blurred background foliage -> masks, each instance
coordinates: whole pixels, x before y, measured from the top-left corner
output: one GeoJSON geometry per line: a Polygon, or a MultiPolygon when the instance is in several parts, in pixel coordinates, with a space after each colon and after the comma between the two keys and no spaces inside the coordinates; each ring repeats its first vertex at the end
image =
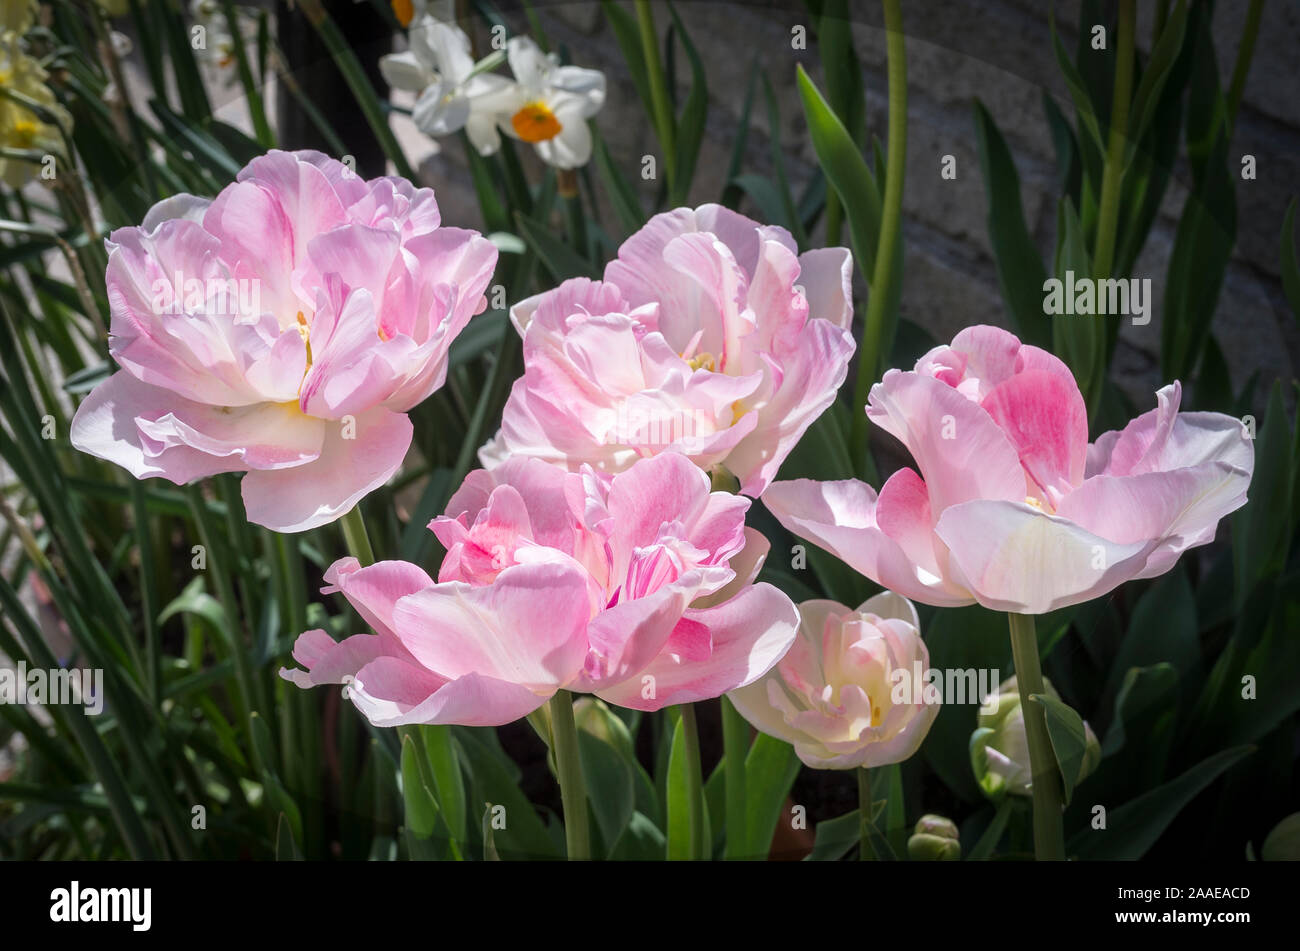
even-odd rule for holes
{"type": "MultiPolygon", "coordinates": [[[[531,727],[372,729],[334,690],[298,691],[275,676],[298,632],[315,626],[341,637],[364,629],[339,596],[319,596],[321,573],[345,547],[337,525],[284,537],[245,522],[236,475],[185,487],[135,480],[118,468],[73,450],[66,437],[75,402],[113,369],[107,357],[103,237],[177,191],[212,196],[266,148],[311,146],[355,158],[361,171],[415,176],[389,123],[395,111],[352,37],[400,32],[394,6],[302,0],[275,10],[219,0],[209,11],[237,39],[222,51],[193,49],[193,13],[173,0],[4,4],[24,29],[6,36],[0,238],[0,654],[31,667],[103,667],[107,710],[94,718],[77,706],[0,707],[0,858],[484,859],[562,855],[563,839],[546,749],[531,727]],[[213,116],[215,81],[238,83],[248,115],[238,126],[213,116]],[[493,829],[493,805],[507,807],[506,828],[493,829]],[[126,65],[144,88],[124,95],[126,65]]],[[[1253,3],[1235,62],[1216,63],[1210,2],[1160,2],[1148,55],[1133,56],[1133,3],[1083,3],[1073,52],[1048,21],[1041,28],[1071,95],[1071,110],[1042,96],[1058,167],[1055,252],[1044,261],[1023,214],[1015,154],[984,104],[972,104],[990,239],[1010,329],[1068,362],[1089,402],[1094,437],[1142,412],[1111,383],[1118,319],[1045,319],[1042,284],[1050,276],[1130,277],[1174,175],[1190,175],[1164,284],[1160,376],[1184,382],[1184,407],[1250,415],[1258,452],[1250,503],[1226,521],[1218,543],[1191,551],[1169,575],[1045,617],[1037,628],[1047,676],[1103,740],[1102,765],[1078,786],[1065,819],[1070,853],[1085,858],[1246,857],[1297,803],[1296,730],[1300,699],[1296,525],[1300,512],[1300,442],[1289,385],[1233,387],[1210,325],[1237,233],[1238,158],[1229,145],[1259,18],[1253,3]],[[1087,43],[1097,22],[1118,40],[1098,55],[1087,43]],[[1094,804],[1107,807],[1107,833],[1088,832],[1094,804]]],[[[717,201],[788,229],[801,247],[851,243],[858,264],[858,371],[786,463],[781,477],[863,478],[876,485],[904,460],[862,417],[866,389],[889,366],[908,366],[938,341],[902,317],[901,192],[930,184],[903,181],[906,82],[891,60],[888,127],[870,130],[848,0],[808,0],[805,17],[824,83],[798,69],[798,98],[819,171],[797,191],[783,165],[790,143],[751,132],[783,128],[770,75],[795,63],[759,57],[744,89],[708,88],[708,64],[721,38],[689,35],[673,3],[599,3],[659,144],[659,174],[651,182],[613,157],[593,119],[594,160],[570,183],[518,155],[510,140],[490,159],[463,145],[483,223],[502,251],[497,277],[510,303],[576,275],[594,275],[649,215],[687,202],[717,201]],[[743,102],[721,193],[705,195],[695,183],[711,97],[743,102]]],[[[399,477],[363,502],[376,552],[435,570],[443,550],[424,526],[444,505],[497,425],[510,382],[522,371],[518,340],[499,307],[476,318],[453,346],[448,385],[412,412],[416,442],[399,477]]],[[[802,770],[790,747],[762,735],[747,743],[744,804],[724,802],[719,735],[727,724],[717,704],[702,704],[709,848],[715,856],[839,858],[851,853],[859,830],[851,776],[802,770]],[[790,803],[808,805],[808,832],[787,834],[790,803]]],[[[644,716],[589,700],[577,709],[598,854],[622,859],[675,855],[665,817],[683,807],[684,771],[674,713],[644,716]]],[[[1018,857],[1030,852],[1028,801],[987,802],[976,783],[968,749],[977,707],[942,710],[919,755],[877,777],[880,854],[904,857],[909,828],[925,812],[955,819],[967,857],[1018,857]]],[[[827,596],[855,607],[875,586],[820,550],[805,551],[757,504],[749,520],[773,541],[764,577],[797,600],[827,596]]],[[[974,608],[921,611],[934,666],[1012,670],[1004,616],[974,608]]],[[[548,44],[532,7],[475,0],[456,9],[480,44],[498,23],[548,44]]],[[[1300,303],[1292,203],[1278,245],[1284,288],[1296,317],[1300,303]]]]}

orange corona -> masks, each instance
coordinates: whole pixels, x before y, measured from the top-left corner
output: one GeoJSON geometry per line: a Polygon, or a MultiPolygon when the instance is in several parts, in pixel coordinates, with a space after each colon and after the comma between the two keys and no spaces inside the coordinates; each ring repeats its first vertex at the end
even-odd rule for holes
{"type": "Polygon", "coordinates": [[[512,127],[521,140],[531,143],[535,143],[552,139],[562,131],[562,125],[548,106],[543,102],[538,101],[527,104],[517,111],[511,118],[512,127]]]}

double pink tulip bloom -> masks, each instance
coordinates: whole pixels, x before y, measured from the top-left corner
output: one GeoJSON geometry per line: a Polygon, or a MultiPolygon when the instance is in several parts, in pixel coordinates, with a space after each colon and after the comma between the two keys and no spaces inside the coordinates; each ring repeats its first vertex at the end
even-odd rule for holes
{"type": "Polygon", "coordinates": [[[851,254],[841,247],[798,253],[790,235],[779,227],[762,226],[717,204],[658,214],[624,243],[600,280],[574,279],[514,306],[510,316],[523,338],[525,372],[513,387],[498,436],[479,453],[487,467],[523,454],[576,470],[585,464],[609,472],[622,471],[639,458],[663,452],[681,452],[706,469],[721,464],[739,480],[742,493],[758,496],[810,424],[829,406],[845,377],[852,352],[851,254]]]}
{"type": "Polygon", "coordinates": [[[122,369],[89,393],[72,422],[72,442],[78,448],[121,465],[138,478],[161,476],[179,484],[224,472],[247,471],[241,489],[250,520],[284,532],[302,531],[336,519],[397,470],[411,441],[412,427],[405,413],[444,383],[449,346],[473,315],[481,311],[498,252],[474,231],[442,227],[433,191],[394,177],[364,181],[339,162],[315,152],[271,152],[252,161],[213,201],[181,194],[154,205],[141,226],[119,229],[108,240],[107,288],[111,307],[110,352],[122,369]]]}
{"type": "Polygon", "coordinates": [[[1243,505],[1253,468],[1253,445],[1241,421],[1218,413],[1178,413],[1181,389],[1177,382],[1158,391],[1158,407],[1089,445],[1085,404],[1069,369],[1056,357],[997,328],[976,325],[921,358],[913,371],[891,370],[871,389],[867,417],[907,446],[919,470],[900,468],[877,493],[861,482],[797,480],[770,485],[762,500],[789,530],[820,545],[881,585],[915,600],[945,607],[977,603],[1001,611],[1036,614],[1100,597],[1128,579],[1155,577],[1170,569],[1184,550],[1213,541],[1219,519],[1243,505]]]}
{"type": "Polygon", "coordinates": [[[798,637],[781,661],[763,678],[728,695],[737,709],[757,730],[792,744],[800,760],[809,767],[821,769],[873,768],[904,761],[919,749],[941,707],[925,701],[924,672],[929,670],[929,653],[921,638],[916,608],[907,599],[886,590],[853,610],[830,600],[808,600],[799,605],[801,621],[798,637]]]}
{"type": "Polygon", "coordinates": [[[594,693],[610,703],[647,711],[718,696],[760,678],[781,658],[795,637],[799,616],[790,598],[766,583],[751,584],[768,549],[765,539],[743,525],[749,499],[709,491],[708,475],[679,454],[650,458],[613,477],[587,468],[575,474],[527,457],[472,473],[448,505],[449,514],[429,525],[448,549],[436,583],[411,563],[387,561],[363,568],[352,558],[337,561],[325,575],[375,631],[336,643],[321,629],[300,635],[293,656],[305,669],[281,673],[301,687],[347,682],[350,699],[371,722],[382,727],[409,723],[504,724],[529,714],[561,689],[594,693]]]}

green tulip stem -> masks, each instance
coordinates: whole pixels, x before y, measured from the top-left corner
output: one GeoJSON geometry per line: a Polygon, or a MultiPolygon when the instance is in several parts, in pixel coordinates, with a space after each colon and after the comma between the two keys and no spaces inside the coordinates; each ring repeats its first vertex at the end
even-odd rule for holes
{"type": "Polygon", "coordinates": [[[586,788],[579,754],[577,730],[571,695],[568,691],[560,690],[548,701],[551,716],[552,746],[557,776],[560,786],[568,859],[574,861],[590,859],[591,855],[586,788]]]}
{"type": "Polygon", "coordinates": [[[1047,726],[1046,711],[1042,704],[1030,702],[1031,695],[1042,695],[1045,691],[1033,616],[1010,613],[1008,617],[1013,658],[1030,759],[1030,766],[1035,856],[1038,861],[1063,860],[1065,856],[1063,825],[1063,789],[1047,726]]]}
{"type": "Polygon", "coordinates": [[[1109,278],[1111,274],[1118,224],[1131,93],[1134,70],[1134,53],[1136,22],[1136,0],[1121,0],[1119,7],[1118,42],[1116,69],[1107,151],[1104,163],[1093,264],[1094,272],[1099,279],[1109,278]]]}
{"type": "Polygon", "coordinates": [[[872,815],[872,799],[870,771],[866,766],[856,769],[859,801],[859,832],[860,840],[859,861],[870,861],[876,858],[871,836],[873,826],[872,815]]]}
{"type": "Polygon", "coordinates": [[[682,721],[684,748],[687,772],[688,794],[688,814],[692,837],[692,859],[702,860],[708,858],[708,845],[705,841],[704,826],[704,804],[703,781],[698,728],[694,704],[685,703],[678,706],[682,721]]]}
{"type": "Polygon", "coordinates": [[[348,551],[359,561],[363,568],[374,564],[375,558],[359,503],[342,516],[340,521],[348,551]]]}
{"type": "Polygon", "coordinates": [[[885,179],[879,232],[873,273],[871,277],[854,393],[851,445],[855,467],[866,465],[869,451],[867,419],[864,412],[870,389],[888,355],[889,339],[889,307],[894,289],[891,285],[901,230],[902,204],[907,134],[907,96],[905,38],[902,28],[901,0],[883,0],[883,12],[886,35],[888,89],[888,137],[886,145],[885,179]]]}

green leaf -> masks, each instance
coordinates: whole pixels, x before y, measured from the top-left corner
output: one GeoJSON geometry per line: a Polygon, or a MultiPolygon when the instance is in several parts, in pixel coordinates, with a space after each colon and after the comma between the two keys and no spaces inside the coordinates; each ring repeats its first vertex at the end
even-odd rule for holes
{"type": "Polygon", "coordinates": [[[205,132],[191,120],[172,112],[161,100],[155,99],[149,103],[151,109],[167,131],[177,138],[194,156],[199,163],[206,168],[222,183],[233,180],[242,167],[217,140],[205,132]]]}
{"type": "Polygon", "coordinates": [[[449,356],[449,367],[453,368],[473,360],[500,344],[503,333],[514,332],[505,311],[490,310],[473,317],[451,345],[449,356]]]}
{"type": "Polygon", "coordinates": [[[757,734],[746,759],[745,787],[747,791],[748,806],[747,825],[749,844],[744,858],[763,859],[768,855],[776,826],[781,817],[782,808],[801,766],[792,746],[765,734],[757,734]]]}
{"type": "Polygon", "coordinates": [[[594,152],[597,169],[605,185],[605,191],[625,233],[630,234],[638,230],[644,225],[646,218],[635,189],[616,166],[603,137],[597,132],[593,132],[594,152]]]}
{"type": "Polygon", "coordinates": [[[1237,513],[1232,523],[1235,576],[1234,585],[1236,607],[1240,614],[1263,580],[1277,574],[1282,568],[1290,545],[1291,495],[1295,462],[1293,458],[1294,441],[1284,402],[1281,381],[1276,381],[1270,395],[1262,427],[1258,427],[1255,443],[1255,464],[1247,505],[1237,513]]]}
{"type": "Polygon", "coordinates": [[[817,39],[827,85],[828,99],[852,140],[860,146],[865,145],[865,123],[866,119],[865,90],[860,63],[853,45],[852,19],[848,0],[827,0],[822,5],[817,27],[817,39]]]}
{"type": "Polygon", "coordinates": [[[64,380],[62,386],[63,390],[71,394],[80,394],[88,392],[111,375],[114,371],[113,365],[106,361],[87,366],[67,376],[64,380]]]}
{"type": "Polygon", "coordinates": [[[1199,665],[1200,651],[1195,596],[1184,570],[1178,564],[1169,573],[1154,583],[1138,601],[1131,617],[1127,633],[1112,664],[1103,696],[1114,697],[1121,679],[1129,669],[1165,662],[1170,663],[1185,682],[1190,682],[1199,665]]]}
{"type": "Polygon", "coordinates": [[[612,853],[632,818],[635,804],[635,784],[632,771],[622,755],[608,743],[584,730],[577,730],[579,755],[586,784],[588,800],[608,853],[612,853]]]}
{"type": "Polygon", "coordinates": [[[610,856],[611,859],[623,861],[655,861],[662,860],[666,847],[666,838],[655,822],[639,811],[635,811],[610,856]]]}
{"type": "Polygon", "coordinates": [[[1024,341],[1046,349],[1051,346],[1052,324],[1044,314],[1043,299],[1046,271],[1033,238],[1025,223],[1020,194],[1020,182],[1009,148],[985,107],[977,99],[974,108],[980,163],[988,199],[988,228],[1003,298],[1016,331],[1024,341]]]}
{"type": "Polygon", "coordinates": [[[1074,788],[1082,770],[1086,748],[1086,734],[1082,719],[1077,712],[1059,700],[1044,694],[1029,695],[1029,700],[1044,707],[1052,748],[1063,781],[1064,801],[1067,806],[1072,797],[1074,788]]]}
{"type": "Polygon", "coordinates": [[[467,809],[462,772],[450,728],[439,725],[424,725],[419,728],[428,760],[439,810],[455,844],[465,841],[467,830],[467,809]]]}
{"type": "Polygon", "coordinates": [[[425,755],[411,735],[403,735],[401,750],[401,768],[406,827],[418,838],[425,839],[431,836],[435,827],[438,811],[434,795],[425,782],[419,760],[425,755]]]}
{"type": "Polygon", "coordinates": [[[689,779],[690,766],[686,751],[684,722],[678,717],[673,731],[667,771],[666,805],[667,821],[666,857],[670,860],[691,860],[695,858],[695,845],[697,833],[691,822],[691,791],[689,779]]]}
{"type": "Polygon", "coordinates": [[[1147,63],[1131,104],[1124,164],[1128,165],[1139,142],[1149,127],[1159,105],[1162,92],[1182,48],[1187,23],[1188,9],[1185,0],[1179,1],[1166,23],[1147,63]]]}
{"type": "MultiPolygon", "coordinates": [[[[1106,321],[1120,318],[1060,313],[1051,318],[1054,351],[1071,369],[1088,406],[1094,410],[1104,376],[1106,321]]],[[[1083,226],[1071,201],[1063,198],[1058,210],[1056,259],[1054,268],[1055,276],[1061,283],[1062,294],[1067,297],[1072,293],[1070,280],[1090,279],[1092,267],[1083,226]]]]}
{"type": "Polygon", "coordinates": [[[1105,829],[1095,830],[1089,826],[1070,840],[1069,851],[1082,860],[1111,860],[1130,861],[1140,859],[1158,840],[1164,831],[1186,805],[1219,776],[1254,750],[1252,746],[1239,746],[1218,753],[1204,760],[1175,779],[1108,812],[1105,829]]]}
{"type": "Polygon", "coordinates": [[[601,0],[601,6],[610,24],[631,78],[644,107],[646,116],[654,115],[654,111],[647,68],[637,23],[629,13],[612,0],[601,0]]]}
{"type": "Polygon", "coordinates": [[[520,234],[530,248],[536,253],[542,264],[558,283],[573,277],[581,276],[596,278],[599,274],[592,264],[570,246],[557,238],[554,232],[535,220],[517,213],[516,220],[520,234]]]}
{"type": "Polygon", "coordinates": [[[276,839],[276,861],[303,861],[303,856],[295,840],[291,823],[285,813],[281,812],[278,817],[276,839]]]}
{"type": "Polygon", "coordinates": [[[506,858],[560,858],[561,850],[549,834],[534,808],[519,788],[517,777],[509,771],[514,767],[495,744],[495,735],[487,736],[480,732],[481,728],[458,728],[453,732],[466,751],[463,760],[470,777],[474,795],[471,799],[476,808],[483,802],[483,822],[490,822],[488,805],[503,805],[506,809],[507,820],[505,829],[494,830],[491,839],[493,847],[506,858]]]}
{"type": "Polygon", "coordinates": [[[728,186],[738,189],[749,197],[757,207],[762,220],[782,227],[789,231],[794,223],[791,216],[792,207],[783,196],[779,187],[768,178],[754,173],[746,173],[738,176],[729,182],[728,186]]]}
{"type": "Polygon", "coordinates": [[[740,196],[734,182],[741,173],[747,151],[748,141],[751,128],[751,116],[754,98],[759,76],[759,63],[756,59],[751,62],[744,100],[738,122],[737,129],[724,179],[725,183],[720,200],[721,204],[735,210],[738,204],[740,196]]]}
{"type": "Polygon", "coordinates": [[[1188,379],[1196,367],[1215,312],[1225,273],[1236,237],[1237,217],[1233,178],[1227,163],[1228,137],[1220,130],[1206,156],[1203,173],[1196,187],[1187,195],[1169,258],[1161,329],[1162,335],[1161,360],[1163,376],[1167,379],[1188,379]]]}
{"type": "Polygon", "coordinates": [[[1164,777],[1174,737],[1179,697],[1179,677],[1175,668],[1167,663],[1155,663],[1150,666],[1127,668],[1114,703],[1114,715],[1102,748],[1104,758],[1096,788],[1104,788],[1117,798],[1128,793],[1135,794],[1159,784],[1164,777]]]}
{"type": "Polygon", "coordinates": [[[700,151],[706,121],[708,100],[707,81],[702,60],[673,4],[669,1],[668,8],[672,21],[685,49],[690,66],[692,78],[690,90],[676,122],[676,178],[670,203],[675,207],[686,203],[700,151]]]}
{"type": "Polygon", "coordinates": [[[873,277],[881,215],[881,199],[876,181],[859,148],[803,68],[799,66],[797,70],[797,82],[813,147],[829,184],[839,197],[845,209],[858,267],[869,284],[873,277]]]}
{"type": "Polygon", "coordinates": [[[1051,39],[1056,57],[1081,123],[1095,148],[1100,152],[1104,152],[1105,148],[1097,120],[1097,111],[1091,99],[1082,76],[1066,51],[1055,28],[1054,10],[1049,13],[1051,39]]]}
{"type": "Polygon", "coordinates": [[[817,823],[813,850],[803,861],[838,861],[860,842],[860,811],[856,809],[847,814],[817,823]]]}

